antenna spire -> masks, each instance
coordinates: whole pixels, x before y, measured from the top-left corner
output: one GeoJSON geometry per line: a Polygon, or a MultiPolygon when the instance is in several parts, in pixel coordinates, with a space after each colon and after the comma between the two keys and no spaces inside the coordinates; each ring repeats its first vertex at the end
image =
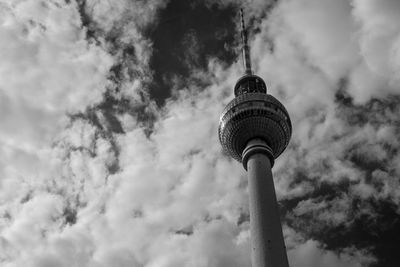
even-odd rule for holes
{"type": "Polygon", "coordinates": [[[248,75],[252,75],[251,65],[250,52],[250,48],[248,45],[247,32],[244,21],[243,9],[240,9],[241,23],[241,27],[242,47],[242,52],[243,62],[245,70],[245,74],[248,75]]]}

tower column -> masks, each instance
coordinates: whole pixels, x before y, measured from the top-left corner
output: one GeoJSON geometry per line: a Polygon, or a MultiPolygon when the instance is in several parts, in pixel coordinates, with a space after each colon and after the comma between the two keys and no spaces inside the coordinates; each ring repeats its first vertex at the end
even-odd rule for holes
{"type": "Polygon", "coordinates": [[[274,157],[270,147],[262,139],[254,139],[249,141],[242,155],[242,161],[244,166],[248,173],[250,216],[251,242],[252,256],[252,267],[289,267],[288,263],[280,219],[279,212],[271,169],[274,157]]]}

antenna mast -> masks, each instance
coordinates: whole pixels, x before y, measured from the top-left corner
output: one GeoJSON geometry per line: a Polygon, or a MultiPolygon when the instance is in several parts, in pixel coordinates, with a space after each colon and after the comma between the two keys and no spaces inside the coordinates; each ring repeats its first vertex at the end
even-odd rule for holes
{"type": "Polygon", "coordinates": [[[250,48],[248,45],[247,32],[244,21],[243,9],[240,9],[241,23],[241,27],[242,47],[242,52],[243,62],[245,70],[245,74],[248,75],[252,75],[251,65],[250,52],[250,48]]]}

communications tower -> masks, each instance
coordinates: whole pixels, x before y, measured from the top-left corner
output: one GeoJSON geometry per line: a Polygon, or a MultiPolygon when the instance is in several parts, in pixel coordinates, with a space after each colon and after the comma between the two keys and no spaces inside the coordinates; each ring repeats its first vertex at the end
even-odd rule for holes
{"type": "Polygon", "coordinates": [[[251,68],[250,51],[247,39],[247,33],[243,16],[243,10],[240,11],[241,23],[242,49],[245,74],[237,82],[234,88],[235,97],[225,108],[220,118],[218,133],[220,142],[225,152],[238,161],[242,163],[244,168],[248,173],[250,216],[252,263],[252,267],[288,267],[288,263],[276,196],[271,169],[274,164],[274,160],[284,151],[290,140],[292,130],[290,118],[284,106],[275,98],[267,93],[267,88],[263,79],[253,73],[251,68]]]}

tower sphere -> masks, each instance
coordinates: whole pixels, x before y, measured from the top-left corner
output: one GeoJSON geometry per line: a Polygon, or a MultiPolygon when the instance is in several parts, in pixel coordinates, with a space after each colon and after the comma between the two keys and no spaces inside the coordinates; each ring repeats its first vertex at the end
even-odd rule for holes
{"type": "Polygon", "coordinates": [[[264,140],[271,149],[272,153],[271,163],[273,163],[273,159],[278,157],[284,151],[288,144],[290,139],[292,130],[291,123],[288,113],[283,105],[275,98],[267,93],[265,83],[261,78],[255,75],[246,75],[239,79],[235,87],[235,97],[225,108],[220,118],[219,127],[219,139],[224,150],[229,155],[240,162],[242,161],[242,153],[249,141],[256,138],[264,140]]]}

